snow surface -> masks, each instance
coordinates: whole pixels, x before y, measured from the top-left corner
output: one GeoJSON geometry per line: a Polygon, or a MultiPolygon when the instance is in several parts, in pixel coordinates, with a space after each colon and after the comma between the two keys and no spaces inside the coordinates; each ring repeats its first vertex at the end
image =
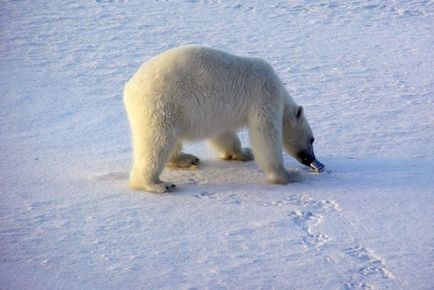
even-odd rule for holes
{"type": "MultiPolygon", "coordinates": [[[[2,1],[0,5],[0,285],[3,289],[434,289],[434,73],[434,2],[429,0],[351,1],[298,0],[290,1],[71,1],[2,1]],[[303,105],[315,133],[317,157],[328,167],[326,173],[315,175],[285,154],[285,165],[299,174],[303,180],[286,186],[268,186],[254,163],[218,161],[204,143],[187,145],[185,150],[201,157],[203,165],[196,171],[166,170],[163,177],[176,183],[179,191],[163,195],[132,191],[127,188],[131,151],[128,125],[122,102],[122,87],[143,61],[166,49],[188,43],[204,44],[238,54],[264,58],[272,64],[297,102],[303,105]]],[[[241,132],[243,143],[248,143],[247,132],[241,132]]]]}

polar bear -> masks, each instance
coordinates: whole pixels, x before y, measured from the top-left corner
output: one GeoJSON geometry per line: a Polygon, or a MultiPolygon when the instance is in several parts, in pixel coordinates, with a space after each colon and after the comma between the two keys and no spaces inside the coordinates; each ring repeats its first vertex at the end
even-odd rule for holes
{"type": "Polygon", "coordinates": [[[286,151],[304,165],[309,165],[315,158],[313,148],[314,136],[301,106],[297,105],[289,95],[272,67],[263,59],[237,56],[204,46],[190,45],[170,49],[145,62],[126,84],[124,90],[124,102],[130,124],[133,147],[133,165],[130,176],[130,188],[160,193],[170,191],[174,188],[174,184],[160,180],[160,176],[165,166],[186,168],[197,165],[199,160],[196,156],[182,152],[182,142],[207,139],[223,159],[231,159],[244,161],[255,160],[260,169],[266,173],[268,182],[276,184],[287,184],[291,179],[283,164],[282,145],[286,151]],[[235,131],[247,126],[252,149],[242,147],[235,131]]]}

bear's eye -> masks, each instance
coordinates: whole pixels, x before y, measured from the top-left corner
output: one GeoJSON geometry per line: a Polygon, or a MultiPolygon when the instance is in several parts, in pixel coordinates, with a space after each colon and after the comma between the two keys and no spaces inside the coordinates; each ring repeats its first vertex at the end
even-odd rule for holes
{"type": "Polygon", "coordinates": [[[311,144],[315,143],[314,142],[314,138],[311,138],[310,141],[311,144]]]}

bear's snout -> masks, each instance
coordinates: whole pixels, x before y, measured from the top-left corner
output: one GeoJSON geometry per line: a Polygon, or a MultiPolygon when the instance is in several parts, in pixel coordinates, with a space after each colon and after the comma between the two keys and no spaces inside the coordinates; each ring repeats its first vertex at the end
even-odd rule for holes
{"type": "Polygon", "coordinates": [[[316,160],[315,154],[313,152],[311,153],[305,150],[299,151],[296,157],[297,160],[304,165],[309,166],[310,166],[311,163],[316,160]]]}

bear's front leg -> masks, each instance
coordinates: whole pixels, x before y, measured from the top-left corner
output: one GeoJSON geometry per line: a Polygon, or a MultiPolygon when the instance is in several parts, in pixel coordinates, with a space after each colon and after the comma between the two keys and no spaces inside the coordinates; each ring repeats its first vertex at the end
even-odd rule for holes
{"type": "Polygon", "coordinates": [[[289,183],[291,179],[289,174],[286,170],[286,169],[282,167],[282,168],[270,170],[267,174],[267,182],[274,184],[282,184],[284,185],[289,183]]]}
{"type": "Polygon", "coordinates": [[[282,117],[279,113],[275,115],[276,111],[271,109],[267,110],[267,105],[259,106],[250,113],[249,118],[249,137],[256,163],[267,175],[267,182],[275,184],[288,184],[291,179],[289,173],[283,166],[282,145],[282,117]]]}

